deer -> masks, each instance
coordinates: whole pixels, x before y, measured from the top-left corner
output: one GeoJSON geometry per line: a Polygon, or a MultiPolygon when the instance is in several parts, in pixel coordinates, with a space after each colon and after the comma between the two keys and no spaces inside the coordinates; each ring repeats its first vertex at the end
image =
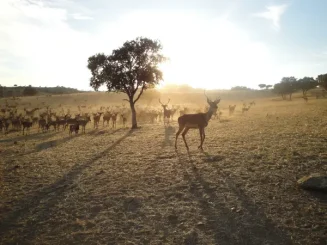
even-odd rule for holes
{"type": "Polygon", "coordinates": [[[87,123],[91,121],[91,117],[89,116],[84,117],[86,118],[78,118],[77,120],[77,124],[82,127],[82,133],[86,134],[85,133],[85,128],[87,124],[87,123]]]}
{"type": "Polygon", "coordinates": [[[183,114],[185,115],[179,117],[178,120],[179,128],[176,134],[175,143],[175,149],[177,149],[177,140],[180,133],[182,132],[183,141],[184,141],[187,151],[189,151],[189,148],[186,141],[185,137],[189,129],[199,129],[200,137],[200,141],[201,139],[200,145],[197,147],[201,150],[203,150],[203,145],[205,138],[205,129],[208,125],[209,121],[214,113],[217,111],[218,107],[218,103],[220,102],[220,98],[215,99],[217,100],[212,101],[208,98],[206,94],[205,93],[209,107],[208,111],[204,113],[188,114],[183,114]]]}
{"type": "Polygon", "coordinates": [[[234,106],[229,105],[229,116],[230,116],[234,113],[236,106],[237,105],[232,105],[234,106]]]}
{"type": "Polygon", "coordinates": [[[35,108],[31,110],[29,110],[25,108],[24,109],[24,110],[26,114],[26,116],[33,117],[34,116],[34,112],[38,110],[39,110],[39,108],[35,108]]]}
{"type": "Polygon", "coordinates": [[[94,127],[94,128],[98,128],[101,116],[103,113],[104,112],[100,112],[96,113],[93,113],[94,127]]]}
{"type": "Polygon", "coordinates": [[[251,105],[249,106],[253,106],[256,105],[255,101],[253,101],[249,103],[251,105]]]}
{"type": "Polygon", "coordinates": [[[112,122],[112,128],[116,128],[116,123],[118,114],[119,113],[115,112],[111,114],[112,122]]]}
{"type": "Polygon", "coordinates": [[[112,116],[110,112],[108,111],[104,113],[103,118],[103,128],[106,121],[106,123],[107,127],[109,124],[110,119],[112,116]]]}
{"type": "Polygon", "coordinates": [[[170,101],[170,98],[167,103],[168,104],[162,104],[161,100],[159,98],[159,102],[163,108],[164,112],[163,118],[164,122],[164,125],[168,124],[169,126],[169,122],[171,115],[172,117],[172,110],[168,110],[167,107],[170,101]]]}
{"type": "Polygon", "coordinates": [[[74,131],[75,135],[77,135],[79,130],[79,124],[73,124],[69,125],[69,135],[71,136],[74,131]]]}
{"type": "Polygon", "coordinates": [[[305,102],[308,102],[308,97],[306,96],[301,97],[303,98],[305,102]]]}
{"type": "Polygon", "coordinates": [[[250,111],[248,110],[252,107],[251,106],[250,104],[247,108],[245,105],[242,109],[242,113],[244,113],[248,111],[250,111]]]}
{"type": "Polygon", "coordinates": [[[33,124],[33,122],[28,120],[24,120],[22,121],[23,131],[23,136],[25,132],[25,127],[27,130],[28,131],[29,131],[33,124]]]}

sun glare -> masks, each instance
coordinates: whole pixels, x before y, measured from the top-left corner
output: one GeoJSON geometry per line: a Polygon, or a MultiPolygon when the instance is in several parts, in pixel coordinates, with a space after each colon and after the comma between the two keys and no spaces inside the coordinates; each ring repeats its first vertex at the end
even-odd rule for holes
{"type": "Polygon", "coordinates": [[[212,20],[197,19],[196,16],[189,16],[189,21],[184,21],[182,26],[178,25],[172,25],[170,31],[172,32],[163,32],[161,39],[164,46],[163,54],[171,59],[161,66],[164,76],[164,84],[187,84],[195,88],[201,88],[212,89],[217,88],[226,89],[238,85],[247,81],[249,87],[256,87],[258,83],[267,78],[267,73],[270,73],[272,66],[269,51],[263,44],[251,41],[246,33],[240,30],[225,18],[221,18],[212,20]],[[183,29],[183,34],[176,35],[177,31],[183,29]]]}

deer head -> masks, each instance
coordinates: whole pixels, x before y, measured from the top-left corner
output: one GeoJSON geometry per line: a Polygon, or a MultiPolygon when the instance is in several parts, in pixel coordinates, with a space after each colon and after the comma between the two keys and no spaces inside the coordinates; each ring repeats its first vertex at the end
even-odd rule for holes
{"type": "Polygon", "coordinates": [[[206,96],[208,105],[210,106],[209,111],[210,109],[217,110],[218,108],[218,103],[219,103],[221,99],[219,98],[218,98],[213,101],[210,100],[206,94],[204,90],[204,95],[206,96]]]}
{"type": "Polygon", "coordinates": [[[170,101],[170,98],[166,104],[162,104],[161,100],[159,98],[159,103],[161,104],[164,109],[166,109],[170,101]]]}

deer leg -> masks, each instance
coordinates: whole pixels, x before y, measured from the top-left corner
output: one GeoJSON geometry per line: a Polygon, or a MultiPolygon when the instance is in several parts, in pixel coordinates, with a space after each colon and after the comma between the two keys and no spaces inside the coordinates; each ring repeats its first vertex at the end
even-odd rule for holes
{"type": "Polygon", "coordinates": [[[203,150],[203,148],[202,148],[205,138],[205,131],[203,127],[202,132],[202,139],[201,146],[201,150],[203,150]]]}
{"type": "Polygon", "coordinates": [[[184,127],[185,126],[180,126],[176,134],[175,143],[175,149],[177,149],[177,141],[179,134],[183,131],[184,127]]]}
{"type": "Polygon", "coordinates": [[[189,148],[186,141],[185,136],[189,130],[191,128],[186,127],[185,128],[182,134],[183,140],[187,149],[188,151],[189,149],[189,148]]]}
{"type": "Polygon", "coordinates": [[[201,127],[200,129],[199,127],[200,141],[200,146],[199,144],[198,149],[201,149],[202,145],[203,136],[202,131],[201,127]]]}

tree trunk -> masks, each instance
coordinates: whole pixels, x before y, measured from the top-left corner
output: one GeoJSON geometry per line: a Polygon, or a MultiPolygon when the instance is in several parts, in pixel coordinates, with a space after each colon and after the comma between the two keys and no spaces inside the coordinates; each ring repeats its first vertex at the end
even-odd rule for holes
{"type": "Polygon", "coordinates": [[[291,102],[292,98],[292,93],[290,93],[289,95],[289,99],[291,102]]]}
{"type": "Polygon", "coordinates": [[[137,124],[136,115],[135,105],[132,99],[130,101],[130,105],[132,116],[132,129],[136,129],[137,128],[137,124]]]}

